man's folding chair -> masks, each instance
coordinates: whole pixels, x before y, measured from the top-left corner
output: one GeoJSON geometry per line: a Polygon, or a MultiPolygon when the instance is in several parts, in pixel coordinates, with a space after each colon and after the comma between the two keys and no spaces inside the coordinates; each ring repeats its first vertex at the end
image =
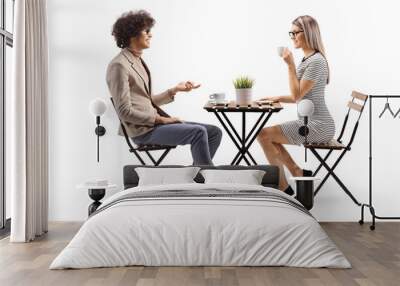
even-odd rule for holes
{"type": "Polygon", "coordinates": [[[339,185],[343,190],[353,201],[356,205],[361,206],[361,205],[344,184],[338,177],[334,172],[335,169],[338,165],[346,153],[351,150],[351,146],[354,140],[358,127],[361,116],[368,98],[368,96],[358,92],[353,91],[351,95],[353,99],[347,103],[348,110],[344,120],[342,128],[338,138],[330,141],[329,143],[323,144],[308,143],[303,146],[309,149],[312,153],[318,160],[320,163],[318,167],[313,174],[313,176],[316,176],[323,166],[328,172],[317,187],[314,192],[314,197],[318,193],[329,177],[332,176],[339,185]],[[353,128],[349,141],[346,146],[342,141],[342,138],[347,126],[350,112],[353,110],[359,113],[356,121],[353,128]],[[326,162],[327,160],[334,151],[340,152],[340,154],[332,166],[329,166],[326,162]],[[329,150],[327,154],[323,158],[317,151],[318,149],[329,150]],[[360,104],[355,101],[358,100],[363,103],[360,104]]]}
{"type": "MultiPolygon", "coordinates": [[[[140,155],[139,152],[145,152],[155,167],[161,164],[163,160],[170,151],[172,149],[176,148],[176,146],[162,145],[153,145],[155,144],[147,145],[137,145],[137,147],[134,147],[131,141],[131,139],[128,135],[125,127],[122,123],[121,119],[119,117],[118,112],[116,112],[119,119],[120,123],[126,142],[129,147],[129,152],[133,153],[140,162],[142,165],[146,165],[145,161],[143,159],[140,155]],[[157,151],[160,150],[165,150],[157,160],[151,155],[150,151],[157,151]]],[[[110,98],[113,105],[115,110],[115,107],[114,102],[112,98],[110,98]]]]}

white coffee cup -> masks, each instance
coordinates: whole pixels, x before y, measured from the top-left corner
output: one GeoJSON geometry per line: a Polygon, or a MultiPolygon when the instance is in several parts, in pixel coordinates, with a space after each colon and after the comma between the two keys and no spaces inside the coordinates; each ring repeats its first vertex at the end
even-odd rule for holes
{"type": "Polygon", "coordinates": [[[208,97],[216,103],[223,103],[225,100],[225,93],[216,93],[212,94],[208,97]]]}
{"type": "Polygon", "coordinates": [[[279,56],[282,57],[284,51],[286,47],[282,46],[278,47],[277,46],[277,51],[279,56]]]}

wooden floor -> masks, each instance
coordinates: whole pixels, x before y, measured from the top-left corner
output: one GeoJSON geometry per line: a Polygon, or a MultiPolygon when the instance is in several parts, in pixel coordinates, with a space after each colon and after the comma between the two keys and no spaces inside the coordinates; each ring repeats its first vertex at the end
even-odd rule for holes
{"type": "Polygon", "coordinates": [[[27,244],[10,244],[7,238],[0,241],[0,286],[35,285],[69,286],[82,285],[165,285],[169,286],[190,285],[291,285],[380,285],[385,286],[400,285],[400,223],[386,223],[380,222],[374,232],[369,230],[368,225],[361,226],[356,223],[322,223],[323,227],[349,260],[354,268],[348,270],[332,269],[311,269],[280,267],[132,267],[79,270],[48,270],[49,264],[73,236],[81,225],[80,223],[52,223],[48,234],[34,242],[27,244]]]}

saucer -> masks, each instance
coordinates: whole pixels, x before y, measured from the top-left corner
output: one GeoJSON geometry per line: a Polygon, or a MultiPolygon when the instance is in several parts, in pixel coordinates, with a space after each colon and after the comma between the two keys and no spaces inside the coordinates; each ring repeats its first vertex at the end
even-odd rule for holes
{"type": "Polygon", "coordinates": [[[229,100],[225,100],[216,102],[215,100],[210,100],[209,103],[215,105],[225,105],[229,103],[230,102],[229,100]]]}

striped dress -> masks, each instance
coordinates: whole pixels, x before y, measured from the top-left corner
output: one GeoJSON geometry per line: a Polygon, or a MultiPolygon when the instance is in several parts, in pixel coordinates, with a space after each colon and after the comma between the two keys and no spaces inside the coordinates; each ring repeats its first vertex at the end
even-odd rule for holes
{"type": "MultiPolygon", "coordinates": [[[[314,85],[312,88],[302,99],[308,99],[312,101],[314,105],[314,113],[310,117],[308,122],[309,132],[307,136],[307,141],[311,143],[325,143],[330,141],[335,136],[335,123],[326,105],[324,96],[328,73],[328,67],[326,59],[318,52],[302,61],[297,68],[297,78],[300,80],[309,80],[314,81],[314,85]]],[[[299,134],[299,128],[305,124],[303,118],[298,115],[298,120],[291,121],[283,123],[280,126],[284,135],[288,140],[290,144],[299,145],[304,143],[305,138],[299,134]]]]}

